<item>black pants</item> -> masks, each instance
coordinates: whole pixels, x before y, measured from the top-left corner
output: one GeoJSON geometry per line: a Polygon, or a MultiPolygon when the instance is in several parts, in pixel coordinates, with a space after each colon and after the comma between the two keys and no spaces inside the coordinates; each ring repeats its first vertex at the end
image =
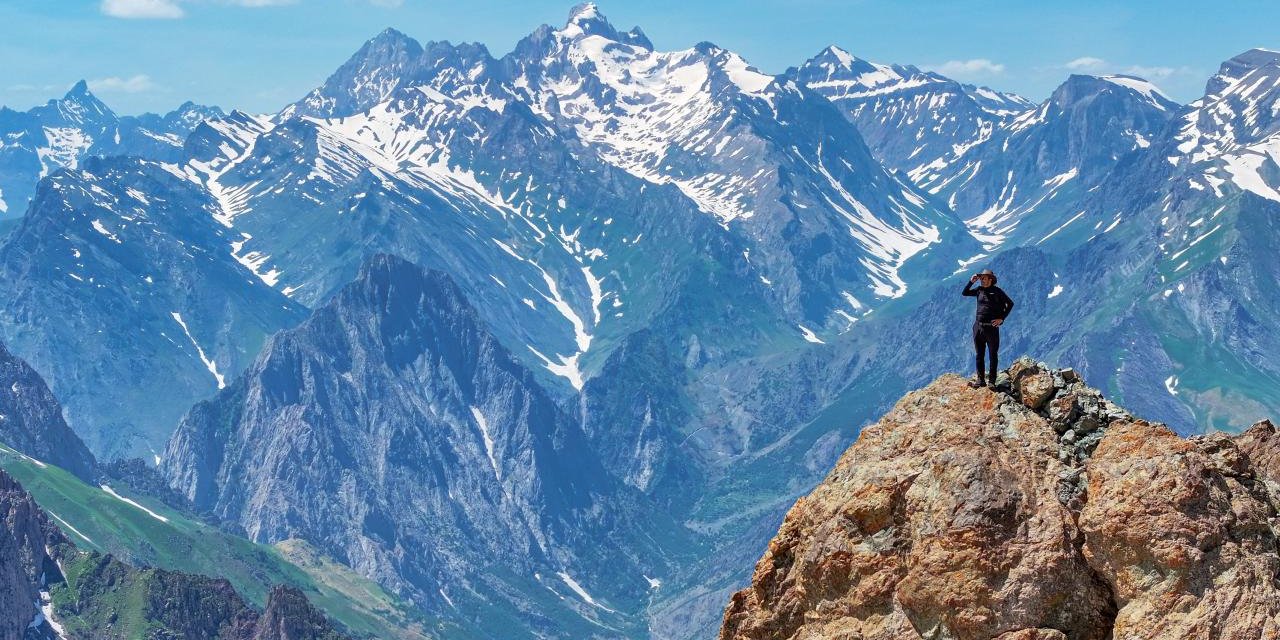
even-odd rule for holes
{"type": "Polygon", "coordinates": [[[985,352],[989,350],[990,354],[990,364],[988,380],[995,383],[998,367],[998,353],[1000,341],[1000,335],[999,328],[975,321],[973,328],[973,338],[976,355],[976,366],[977,376],[980,381],[984,380],[984,360],[985,352]]]}

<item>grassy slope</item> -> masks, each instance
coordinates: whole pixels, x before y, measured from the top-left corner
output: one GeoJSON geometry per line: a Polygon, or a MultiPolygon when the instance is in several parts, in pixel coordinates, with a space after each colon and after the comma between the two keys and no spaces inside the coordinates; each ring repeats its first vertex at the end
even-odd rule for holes
{"type": "Polygon", "coordinates": [[[129,495],[124,487],[112,488],[169,521],[164,522],[140,508],[112,496],[102,489],[90,486],[60,468],[40,463],[0,444],[0,466],[21,482],[78,547],[112,554],[136,566],[149,566],[228,579],[247,600],[262,606],[272,585],[289,584],[301,589],[313,603],[357,637],[415,639],[453,635],[454,631],[421,616],[373,583],[339,563],[323,557],[299,543],[282,543],[282,549],[257,544],[217,529],[145,497],[129,495]]]}

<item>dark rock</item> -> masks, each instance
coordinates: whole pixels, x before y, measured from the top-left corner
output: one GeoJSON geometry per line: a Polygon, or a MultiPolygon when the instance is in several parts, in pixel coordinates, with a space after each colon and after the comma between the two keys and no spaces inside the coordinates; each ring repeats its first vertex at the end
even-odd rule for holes
{"type": "Polygon", "coordinates": [[[86,446],[64,421],[61,407],[41,377],[25,361],[9,352],[0,342],[0,442],[29,457],[61,467],[88,483],[93,483],[96,473],[96,461],[86,446]]]}

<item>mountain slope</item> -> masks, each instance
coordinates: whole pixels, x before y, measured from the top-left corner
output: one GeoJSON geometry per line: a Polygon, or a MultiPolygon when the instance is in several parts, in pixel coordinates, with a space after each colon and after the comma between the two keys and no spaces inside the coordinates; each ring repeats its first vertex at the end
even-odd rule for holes
{"type": "Polygon", "coordinates": [[[903,398],[879,423],[866,429],[819,488],[795,504],[756,570],[751,587],[735,595],[725,614],[721,638],[829,637],[836,636],[915,638],[932,637],[1025,639],[1211,637],[1268,637],[1278,633],[1275,577],[1280,568],[1276,537],[1268,523],[1280,503],[1254,474],[1268,479],[1276,443],[1271,423],[1260,422],[1242,436],[1213,435],[1184,441],[1162,426],[1134,418],[1082,384],[1072,370],[1051,370],[1027,359],[1013,365],[1004,392],[967,388],[962,378],[950,374],[903,398]]]}
{"type": "Polygon", "coordinates": [[[992,243],[1000,243],[1010,235],[1021,234],[1020,245],[1046,235],[1071,216],[1074,201],[1107,177],[1120,160],[1133,151],[1147,149],[1182,109],[1147,81],[1127,76],[1071,76],[1036,110],[1022,114],[988,142],[959,158],[949,159],[946,170],[915,175],[931,192],[946,193],[957,210],[967,212],[967,222],[992,243]]]}
{"type": "Polygon", "coordinates": [[[575,8],[563,29],[539,28],[503,59],[517,95],[562,131],[572,132],[604,160],[654,184],[673,184],[744,244],[749,259],[792,317],[802,323],[845,327],[875,299],[902,295],[910,278],[950,262],[952,252],[964,252],[972,240],[950,212],[926,199],[908,182],[882,170],[857,134],[824,99],[784,79],[761,74],[736,54],[705,42],[685,51],[658,52],[635,30],[620,34],[591,3],[575,8]]]}
{"type": "Polygon", "coordinates": [[[40,376],[26,362],[10,353],[0,342],[0,442],[24,455],[62,467],[87,482],[93,482],[96,472],[96,461],[85,445],[67,425],[62,416],[62,409],[40,376]]]}
{"type": "Polygon", "coordinates": [[[986,141],[1018,115],[1035,107],[1034,103],[1015,95],[963,84],[939,74],[908,65],[885,65],[862,60],[833,45],[800,66],[787,71],[787,76],[829,99],[855,124],[870,148],[887,167],[915,175],[938,162],[986,141]]]}
{"type": "Polygon", "coordinates": [[[275,585],[285,585],[302,591],[308,599],[356,636],[416,640],[445,633],[446,628],[433,624],[407,604],[296,539],[273,547],[258,545],[204,523],[189,512],[166,505],[114,479],[100,484],[87,484],[62,469],[0,446],[0,467],[22,485],[81,551],[103,555],[87,559],[87,567],[112,568],[100,558],[109,557],[131,566],[161,569],[176,575],[204,575],[229,582],[238,594],[257,608],[264,605],[275,585]]]}
{"type": "Polygon", "coordinates": [[[0,471],[0,567],[4,567],[0,592],[6,600],[0,608],[0,634],[7,638],[114,638],[151,637],[216,638],[251,640],[274,638],[337,640],[344,637],[297,590],[281,586],[271,591],[262,614],[252,609],[226,581],[157,569],[137,570],[108,555],[78,551],[22,487],[4,471],[0,471]]]}
{"type": "Polygon", "coordinates": [[[242,527],[253,540],[268,543],[301,536],[394,591],[409,594],[422,609],[473,626],[478,634],[633,633],[626,615],[643,601],[651,585],[643,578],[665,572],[655,546],[675,534],[657,517],[642,534],[634,520],[640,500],[622,489],[599,467],[580,432],[483,326],[449,277],[385,255],[372,258],[354,281],[297,328],[276,335],[244,377],[210,401],[199,404],[187,415],[164,455],[163,471],[196,505],[242,527]]]}
{"type": "Polygon", "coordinates": [[[99,457],[154,456],[190,403],[226,384],[257,350],[265,336],[300,319],[300,307],[259,281],[230,253],[227,232],[210,214],[215,203],[194,184],[162,165],[134,158],[87,159],[78,170],[63,169],[43,181],[29,213],[0,249],[0,286],[4,307],[0,329],[9,347],[40,371],[65,407],[68,422],[99,457]]]}
{"type": "MultiPolygon", "coordinates": [[[[424,85],[395,88],[386,101],[346,117],[283,117],[279,123],[209,123],[208,131],[224,126],[225,135],[200,135],[186,169],[220,195],[224,219],[241,237],[235,249],[266,281],[304,304],[318,304],[355,276],[360,264],[372,253],[389,252],[449,273],[460,284],[504,344],[529,366],[562,377],[566,387],[579,388],[606,357],[616,340],[646,323],[694,271],[710,268],[740,273],[734,292],[762,286],[750,272],[740,249],[676,190],[651,186],[582,152],[577,142],[556,132],[505,93],[484,84],[455,87],[454,79],[473,70],[482,77],[496,73],[497,62],[472,46],[427,45],[432,71],[424,85]],[[218,156],[222,140],[248,140],[224,146],[231,152],[218,156]]],[[[325,85],[325,92],[337,94],[341,88],[325,85]]]]}

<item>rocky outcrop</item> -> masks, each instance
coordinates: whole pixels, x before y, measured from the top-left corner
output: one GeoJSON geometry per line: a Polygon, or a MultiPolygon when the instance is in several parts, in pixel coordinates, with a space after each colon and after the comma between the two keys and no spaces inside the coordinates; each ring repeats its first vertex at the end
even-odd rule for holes
{"type": "Polygon", "coordinates": [[[1001,376],[997,389],[969,389],[961,377],[949,374],[901,399],[877,424],[867,427],[823,483],[793,507],[756,568],[750,587],[735,594],[724,616],[721,638],[1014,639],[1280,638],[1280,560],[1273,523],[1278,522],[1273,487],[1280,447],[1273,425],[1264,421],[1236,438],[1218,434],[1182,439],[1164,426],[1137,419],[1084,384],[1075,373],[1021,358],[1001,376]]]}
{"type": "Polygon", "coordinates": [[[332,629],[322,613],[317,610],[306,598],[304,594],[294,588],[281,586],[276,588],[269,594],[266,607],[253,626],[251,634],[234,636],[248,640],[293,640],[301,638],[308,638],[318,640],[339,640],[344,637],[332,629]]]}
{"type": "Polygon", "coordinates": [[[25,361],[9,352],[0,342],[0,442],[27,456],[58,466],[91,483],[94,479],[96,463],[92,454],[64,420],[61,407],[41,376],[25,361]]]}
{"type": "Polygon", "coordinates": [[[49,637],[52,630],[40,607],[48,602],[46,584],[60,578],[59,568],[48,554],[49,547],[65,542],[61,532],[48,521],[43,512],[15,480],[0,469],[0,638],[49,637]]]}

